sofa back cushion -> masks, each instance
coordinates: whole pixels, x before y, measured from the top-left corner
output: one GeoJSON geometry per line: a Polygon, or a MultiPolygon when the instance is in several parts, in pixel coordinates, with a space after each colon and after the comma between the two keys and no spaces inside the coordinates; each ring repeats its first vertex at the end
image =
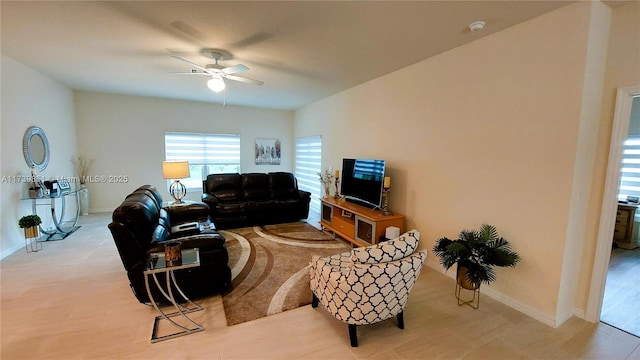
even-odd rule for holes
{"type": "Polygon", "coordinates": [[[264,173],[247,173],[242,175],[243,196],[245,200],[249,201],[250,200],[269,200],[269,176],[264,173]]]}
{"type": "Polygon", "coordinates": [[[412,254],[417,247],[421,233],[414,229],[403,234],[397,238],[374,245],[365,247],[356,248],[351,251],[351,260],[355,263],[372,264],[393,261],[406,257],[412,254]]]}
{"type": "Polygon", "coordinates": [[[144,191],[139,191],[131,194],[123,201],[119,207],[114,210],[112,217],[113,221],[121,223],[126,226],[139,242],[142,248],[146,248],[150,243],[155,228],[159,221],[160,212],[160,208],[154,198],[144,191]]]}
{"type": "Polygon", "coordinates": [[[270,195],[269,193],[271,199],[291,199],[298,198],[298,192],[294,175],[288,172],[273,172],[268,174],[269,176],[269,187],[270,195]]]}
{"type": "Polygon", "coordinates": [[[205,192],[214,196],[220,201],[225,202],[233,202],[242,200],[242,179],[241,175],[236,173],[237,174],[212,174],[208,175],[205,184],[205,192]]]}
{"type": "Polygon", "coordinates": [[[136,189],[133,193],[144,193],[149,196],[153,198],[155,200],[159,207],[162,207],[163,200],[161,195],[157,188],[153,185],[143,185],[136,189]]]}

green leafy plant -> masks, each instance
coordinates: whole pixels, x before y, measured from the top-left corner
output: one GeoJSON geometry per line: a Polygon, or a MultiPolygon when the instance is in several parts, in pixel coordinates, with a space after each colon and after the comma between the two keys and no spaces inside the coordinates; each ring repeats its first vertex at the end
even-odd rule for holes
{"type": "Polygon", "coordinates": [[[20,228],[28,228],[32,227],[37,226],[42,223],[41,218],[37,215],[28,215],[21,218],[20,218],[18,223],[20,228]]]}
{"type": "Polygon", "coordinates": [[[447,270],[456,263],[459,267],[463,267],[467,269],[466,278],[473,286],[478,287],[482,283],[488,284],[496,280],[496,275],[493,267],[512,267],[520,261],[520,256],[515,252],[511,250],[511,244],[505,239],[499,236],[495,227],[484,223],[479,230],[464,230],[460,232],[458,239],[452,240],[445,237],[438,239],[433,249],[434,254],[439,258],[441,263],[447,270]]]}

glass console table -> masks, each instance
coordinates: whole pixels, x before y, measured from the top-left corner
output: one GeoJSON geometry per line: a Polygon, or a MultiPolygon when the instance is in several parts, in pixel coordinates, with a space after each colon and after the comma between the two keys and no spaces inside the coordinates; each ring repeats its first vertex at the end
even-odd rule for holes
{"type": "Polygon", "coordinates": [[[182,249],[182,264],[174,266],[166,266],[165,255],[164,251],[151,254],[144,272],[146,290],[153,306],[161,315],[155,317],[151,338],[151,342],[153,343],[205,330],[203,326],[193,321],[187,314],[204,309],[190,300],[179,287],[176,281],[174,271],[178,270],[191,268],[200,266],[199,252],[198,248],[182,249]],[[171,304],[175,308],[174,312],[168,313],[164,311],[154,298],[150,286],[151,278],[155,284],[156,287],[171,304]],[[159,336],[158,331],[159,320],[166,320],[175,327],[178,328],[178,331],[167,335],[159,336]],[[183,306],[176,301],[173,290],[175,288],[183,299],[187,302],[187,306],[183,306]],[[158,274],[164,274],[166,286],[162,287],[157,277],[158,274]],[[174,320],[173,318],[179,316],[183,319],[182,323],[174,320]]]}
{"type": "Polygon", "coordinates": [[[22,200],[32,200],[32,213],[37,215],[37,207],[39,206],[48,205],[50,208],[50,212],[55,228],[51,230],[47,230],[42,227],[42,223],[39,227],[41,232],[47,236],[45,240],[62,240],[81,227],[77,225],[80,212],[80,198],[79,189],[68,191],[60,191],[39,197],[35,198],[29,197],[22,198],[22,200]],[[75,214],[69,219],[65,219],[65,211],[66,207],[65,202],[66,197],[71,195],[75,197],[76,203],[76,207],[75,214]],[[56,213],[56,199],[60,199],[61,208],[59,217],[56,213]]]}

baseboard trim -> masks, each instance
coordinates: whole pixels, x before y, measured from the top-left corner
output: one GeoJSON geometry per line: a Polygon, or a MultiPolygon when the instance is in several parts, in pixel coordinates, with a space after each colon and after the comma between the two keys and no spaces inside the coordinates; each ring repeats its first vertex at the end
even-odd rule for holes
{"type": "MultiPolygon", "coordinates": [[[[558,319],[548,314],[545,314],[529,306],[519,302],[503,294],[492,289],[488,286],[481,286],[481,294],[489,297],[522,313],[543,323],[552,327],[556,328],[569,319],[563,319],[558,319]]],[[[455,271],[446,272],[440,263],[428,259],[425,263],[428,267],[449,277],[455,282],[455,271]]]]}
{"type": "Polygon", "coordinates": [[[0,253],[0,260],[4,259],[5,258],[23,248],[24,248],[25,245],[19,243],[7,249],[5,249],[1,252],[0,253]]]}

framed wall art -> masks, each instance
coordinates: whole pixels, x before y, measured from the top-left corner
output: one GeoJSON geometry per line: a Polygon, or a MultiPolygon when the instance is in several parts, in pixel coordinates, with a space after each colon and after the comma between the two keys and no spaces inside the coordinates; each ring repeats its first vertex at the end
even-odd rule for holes
{"type": "Polygon", "coordinates": [[[255,146],[255,165],[281,165],[281,143],[279,139],[256,139],[255,146]]]}

